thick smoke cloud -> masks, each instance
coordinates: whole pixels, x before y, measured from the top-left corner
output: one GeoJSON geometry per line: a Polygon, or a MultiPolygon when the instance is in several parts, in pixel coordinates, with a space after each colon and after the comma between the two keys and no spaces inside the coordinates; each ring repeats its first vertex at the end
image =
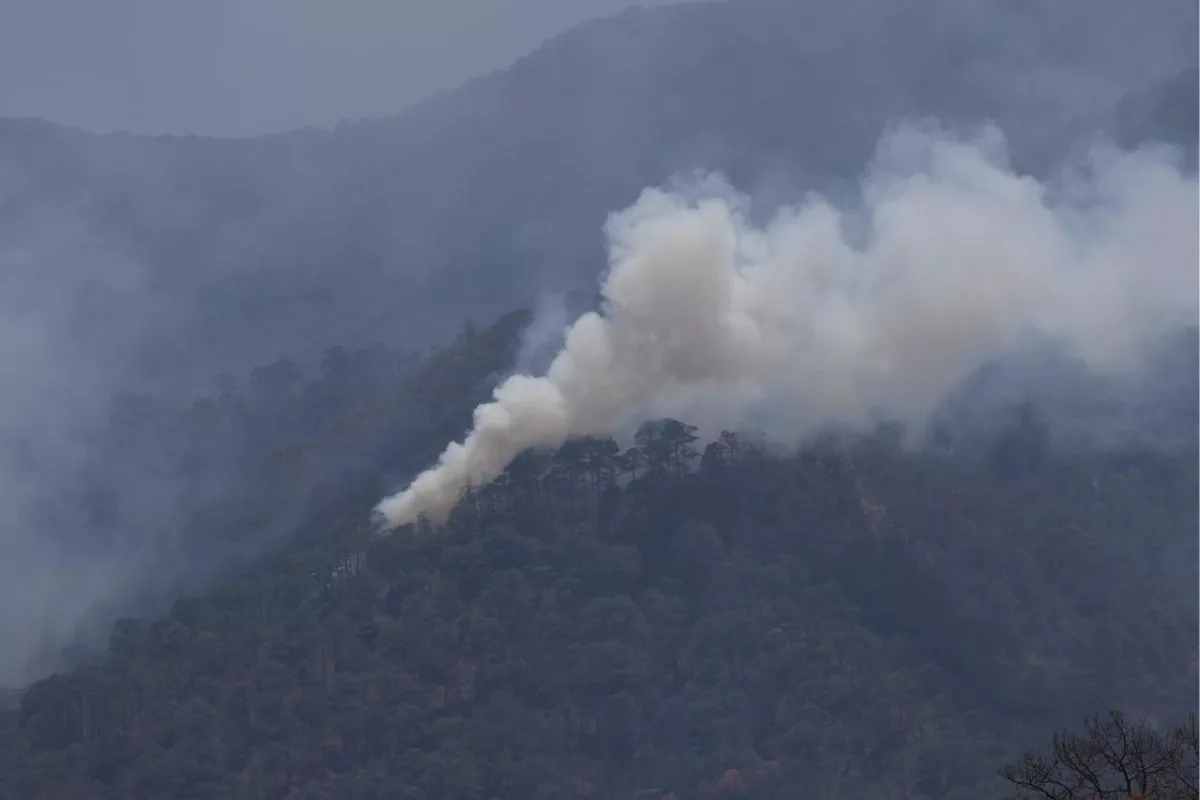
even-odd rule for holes
{"type": "Polygon", "coordinates": [[[671,191],[652,189],[607,222],[610,269],[602,284],[602,310],[580,316],[567,332],[564,345],[543,376],[514,375],[497,387],[492,401],[476,409],[471,434],[446,448],[436,466],[377,507],[388,527],[447,517],[464,488],[492,480],[524,449],[558,446],[570,437],[610,434],[646,418],[670,414],[716,426],[754,425],[774,437],[797,441],[827,425],[854,428],[887,419],[918,428],[957,385],[990,360],[1051,344],[1103,376],[1133,376],[1143,355],[1163,335],[1195,323],[1197,311],[1197,178],[1180,173],[1166,152],[1095,150],[1086,164],[1044,184],[1006,168],[1003,138],[993,128],[965,140],[928,127],[906,126],[886,134],[862,183],[861,206],[846,213],[815,196],[798,206],[783,208],[762,228],[749,223],[750,201],[712,175],[671,191]]]}

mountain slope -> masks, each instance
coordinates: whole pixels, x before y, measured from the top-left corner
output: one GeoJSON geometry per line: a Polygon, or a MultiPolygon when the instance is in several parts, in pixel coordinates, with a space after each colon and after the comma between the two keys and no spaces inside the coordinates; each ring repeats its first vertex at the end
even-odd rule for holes
{"type": "Polygon", "coordinates": [[[1163,591],[1161,575],[1129,567],[1128,545],[1147,565],[1196,540],[1196,448],[1172,458],[1136,452],[1063,455],[1047,449],[1036,420],[1025,419],[990,447],[940,455],[902,451],[887,428],[861,439],[820,441],[794,455],[773,455],[749,437],[726,434],[699,453],[691,428],[672,419],[647,423],[625,451],[611,440],[576,441],[554,453],[526,453],[497,482],[466,497],[444,531],[406,529],[373,541],[364,526],[370,501],[361,478],[296,481],[296,471],[338,455],[361,454],[366,472],[412,469],[464,420],[487,380],[507,363],[523,316],[515,315],[486,330],[473,330],[377,394],[361,390],[366,360],[300,384],[275,383],[279,397],[226,401],[221,416],[258,428],[262,410],[299,403],[326,411],[326,424],[280,417],[270,457],[180,534],[183,551],[253,534],[254,518],[237,527],[241,498],[278,507],[310,494],[303,536],[199,596],[181,597],[161,619],[123,619],[112,629],[103,658],[32,684],[14,712],[0,712],[0,799],[130,798],[596,798],[975,798],[998,795],[997,767],[1085,713],[1111,706],[1168,723],[1196,703],[1196,599],[1163,591]]]}
{"type": "MultiPolygon", "coordinates": [[[[91,625],[144,592],[166,599],[182,586],[201,585],[227,563],[224,547],[170,550],[174,532],[215,526],[267,540],[304,523],[303,505],[263,522],[269,502],[244,495],[218,515],[207,502],[254,470],[286,476],[287,458],[273,461],[272,418],[297,414],[323,432],[324,389],[301,401],[287,395],[291,373],[320,360],[332,342],[347,348],[325,365],[335,370],[374,341],[386,342],[383,371],[391,376],[396,354],[450,339],[468,315],[484,318],[558,288],[591,287],[604,262],[602,227],[606,214],[629,203],[643,187],[695,167],[722,169],[769,205],[817,187],[839,193],[862,166],[884,126],[901,117],[930,114],[961,125],[994,118],[1011,135],[1016,162],[1037,169],[1068,148],[1076,133],[1141,119],[1133,138],[1195,142],[1195,115],[1158,113],[1163,84],[1184,95],[1196,76],[1175,78],[1195,63],[1196,4],[1179,0],[1143,4],[1082,2],[1015,3],[996,0],[822,3],[745,0],[630,12],[572,30],[511,66],[392,118],[247,140],[89,134],[34,120],[0,120],[0,379],[0,498],[6,558],[0,567],[0,632],[10,644],[2,670],[23,677],[29,652],[60,646],[91,625]],[[217,373],[244,374],[263,364],[242,393],[259,393],[254,415],[212,432],[202,425],[223,401],[240,396],[217,373]],[[166,566],[146,554],[172,553],[166,566]]],[[[363,494],[384,488],[355,450],[331,458],[335,473],[352,463],[363,494]]],[[[285,485],[269,498],[303,496],[310,484],[285,485]]],[[[423,458],[462,429],[448,423],[423,458]]]]}

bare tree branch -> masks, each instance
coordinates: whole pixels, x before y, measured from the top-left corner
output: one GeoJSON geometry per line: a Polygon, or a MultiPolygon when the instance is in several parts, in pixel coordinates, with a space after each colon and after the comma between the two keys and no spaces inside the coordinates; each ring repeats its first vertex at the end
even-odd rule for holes
{"type": "Polygon", "coordinates": [[[1165,734],[1144,721],[1133,725],[1119,711],[1111,711],[1103,721],[1097,714],[1086,721],[1083,736],[1064,732],[1053,737],[1048,756],[1028,752],[1017,764],[1004,767],[999,774],[1014,787],[1016,799],[1041,798],[1048,800],[1178,800],[1198,798],[1197,715],[1191,714],[1186,722],[1165,734]]]}

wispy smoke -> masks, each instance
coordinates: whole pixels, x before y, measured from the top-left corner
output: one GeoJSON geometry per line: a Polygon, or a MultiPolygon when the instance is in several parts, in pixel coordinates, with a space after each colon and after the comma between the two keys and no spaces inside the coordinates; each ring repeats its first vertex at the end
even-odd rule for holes
{"type": "MultiPolygon", "coordinates": [[[[70,480],[86,467],[88,437],[105,424],[105,403],[114,386],[128,379],[129,353],[140,331],[134,310],[144,304],[147,294],[142,264],[126,256],[124,249],[93,234],[69,206],[47,215],[10,211],[0,226],[0,686],[16,686],[59,657],[61,648],[84,628],[87,614],[134,582],[137,567],[115,543],[92,530],[86,511],[78,507],[78,485],[70,480]]],[[[19,209],[0,184],[0,204],[19,209]]],[[[112,464],[109,473],[123,468],[112,464]]]]}
{"type": "Polygon", "coordinates": [[[523,373],[541,372],[550,364],[563,342],[563,336],[570,318],[564,296],[548,293],[541,298],[535,308],[533,319],[523,331],[516,359],[516,369],[523,373]]]}
{"type": "Polygon", "coordinates": [[[436,466],[377,507],[390,528],[412,522],[423,514],[436,523],[445,520],[465,487],[491,481],[524,449],[557,446],[570,437],[608,434],[643,419],[668,413],[717,425],[755,424],[773,436],[796,440],[829,424],[854,428],[886,418],[918,427],[957,384],[991,359],[1051,342],[1105,376],[1130,374],[1157,337],[1195,322],[1197,311],[1197,183],[1161,152],[1094,152],[1087,164],[1045,185],[1006,168],[1002,136],[991,128],[971,140],[909,125],[886,134],[862,184],[862,207],[844,213],[818,197],[782,210],[763,228],[748,223],[750,201],[711,175],[679,190],[646,190],[632,207],[611,216],[606,228],[610,261],[600,313],[585,313],[567,331],[564,345],[544,376],[515,375],[496,388],[493,401],[476,408],[472,433],[447,447],[436,466]]]}

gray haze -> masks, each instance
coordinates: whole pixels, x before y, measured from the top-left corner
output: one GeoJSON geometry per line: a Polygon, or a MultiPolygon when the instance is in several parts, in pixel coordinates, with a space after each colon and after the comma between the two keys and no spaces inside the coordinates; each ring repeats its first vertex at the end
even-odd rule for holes
{"type": "MultiPolygon", "coordinates": [[[[719,172],[767,213],[819,190],[842,208],[890,125],[932,117],[952,133],[992,122],[1005,136],[1014,171],[1042,180],[1107,136],[1127,147],[1160,140],[1180,148],[1162,157],[1195,174],[1197,6],[1193,0],[1012,2],[1008,0],[741,0],[626,11],[555,36],[510,66],[392,116],[347,125],[246,139],[98,135],[47,122],[4,118],[32,114],[101,128],[243,132],[398,111],[434,85],[391,102],[402,83],[381,40],[387,27],[356,4],[337,4],[341,27],[319,20],[334,3],[100,4],[8,1],[0,28],[0,523],[0,685],[42,673],[80,625],[101,631],[115,613],[153,609],[138,600],[149,586],[161,600],[220,571],[226,522],[187,514],[201,500],[237,510],[227,493],[260,488],[240,481],[245,433],[261,431],[273,417],[202,437],[210,472],[200,486],[179,469],[179,431],[193,411],[200,421],[226,398],[214,379],[223,372],[245,383],[250,370],[289,356],[314,369],[333,345],[420,350],[451,337],[469,315],[480,322],[521,305],[543,305],[539,319],[556,319],[558,297],[575,317],[606,266],[604,220],[651,188],[696,171],[719,172]],[[141,390],[188,413],[156,414],[154,402],[115,395],[141,390]],[[296,15],[285,47],[270,8],[296,15]],[[144,452],[100,444],[130,430],[144,452]],[[51,16],[77,33],[55,44],[51,16]],[[304,30],[334,26],[320,47],[304,30]],[[185,534],[196,541],[180,550],[161,545],[185,534]],[[372,79],[350,87],[360,69],[372,79]]],[[[548,2],[477,4],[470,26],[413,31],[411,72],[432,81],[441,63],[483,71],[511,56],[467,67],[489,51],[469,36],[504,29],[515,54],[543,34],[517,24],[534,14],[548,33],[601,7],[548,2]]],[[[551,325],[530,331],[522,367],[542,364],[558,344],[551,325]]],[[[375,477],[363,478],[366,505],[398,487],[383,479],[409,469],[385,459],[375,477]]],[[[288,369],[266,372],[258,402],[270,409],[271,391],[288,369]]],[[[250,518],[245,530],[280,532],[294,521],[250,518]]],[[[343,452],[337,463],[372,464],[358,452],[343,452]]],[[[409,5],[378,1],[375,12],[409,5]]]]}
{"type": "MultiPolygon", "coordinates": [[[[632,0],[339,0],[212,0],[206,3],[177,0],[1,0],[0,5],[0,116],[43,118],[99,132],[114,131],[240,136],[391,114],[476,75],[505,66],[544,39],[586,19],[619,11],[632,0]]],[[[655,6],[664,0],[641,0],[640,5],[655,6]]]]}

